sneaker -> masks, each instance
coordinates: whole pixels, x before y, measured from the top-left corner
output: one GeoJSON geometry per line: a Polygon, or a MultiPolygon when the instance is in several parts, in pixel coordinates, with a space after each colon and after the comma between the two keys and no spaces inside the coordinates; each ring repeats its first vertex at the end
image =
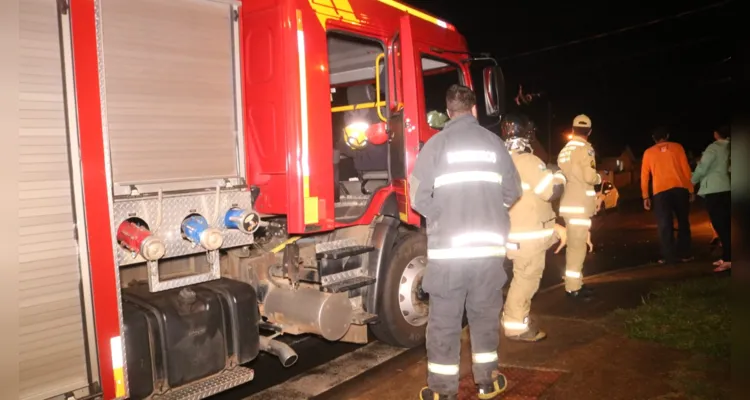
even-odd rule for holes
{"type": "Polygon", "coordinates": [[[717,266],[717,267],[722,265],[725,262],[721,259],[718,260],[712,263],[713,266],[717,266]]]}
{"type": "Polygon", "coordinates": [[[536,342],[544,339],[548,336],[545,332],[540,330],[536,328],[531,328],[523,333],[518,335],[506,336],[509,339],[514,341],[529,342],[536,342]]]}
{"type": "Polygon", "coordinates": [[[419,397],[420,400],[457,400],[457,395],[445,395],[435,392],[428,387],[424,387],[420,392],[419,397]]]}
{"type": "Polygon", "coordinates": [[[502,373],[496,372],[492,374],[494,379],[491,384],[483,384],[477,385],[477,390],[478,398],[483,400],[488,399],[492,399],[504,392],[507,386],[507,381],[505,376],[502,373]]]}
{"type": "Polygon", "coordinates": [[[727,271],[731,269],[731,261],[727,262],[723,262],[714,269],[713,272],[722,272],[727,271]]]}

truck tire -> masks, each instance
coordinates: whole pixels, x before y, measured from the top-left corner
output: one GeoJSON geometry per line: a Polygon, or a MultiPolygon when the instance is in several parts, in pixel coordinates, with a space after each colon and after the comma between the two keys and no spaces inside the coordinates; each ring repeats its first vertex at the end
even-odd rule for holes
{"type": "Polygon", "coordinates": [[[379,317],[379,321],[369,326],[371,331],[378,340],[397,347],[413,348],[424,344],[428,312],[428,300],[420,300],[421,281],[427,266],[427,240],[424,234],[413,232],[407,232],[399,237],[392,249],[384,272],[376,285],[378,292],[377,308],[379,317]]]}

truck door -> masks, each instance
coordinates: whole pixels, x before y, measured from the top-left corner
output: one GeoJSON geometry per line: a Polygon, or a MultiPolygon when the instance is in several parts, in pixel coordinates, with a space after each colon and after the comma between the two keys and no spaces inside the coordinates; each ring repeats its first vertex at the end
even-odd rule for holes
{"type": "Polygon", "coordinates": [[[392,82],[391,113],[389,124],[392,134],[390,153],[391,157],[390,166],[400,210],[400,217],[403,222],[419,226],[420,216],[410,208],[408,194],[408,179],[421,146],[442,128],[438,123],[428,121],[427,114],[433,111],[443,115],[442,121],[447,120],[445,108],[445,95],[449,87],[454,84],[471,85],[467,69],[461,62],[461,55],[450,53],[441,53],[438,47],[431,43],[427,43],[423,37],[417,37],[412,28],[414,23],[421,23],[409,15],[401,17],[400,29],[391,42],[390,52],[392,65],[390,78],[392,82]]]}
{"type": "Polygon", "coordinates": [[[390,103],[391,113],[388,124],[392,135],[390,145],[390,171],[398,202],[400,219],[405,223],[417,226],[420,224],[420,217],[409,205],[408,177],[412,170],[420,146],[417,125],[419,120],[418,111],[418,88],[414,84],[417,80],[414,44],[411,29],[410,15],[401,17],[400,28],[391,41],[389,50],[391,67],[389,71],[389,80],[393,83],[390,103]]]}

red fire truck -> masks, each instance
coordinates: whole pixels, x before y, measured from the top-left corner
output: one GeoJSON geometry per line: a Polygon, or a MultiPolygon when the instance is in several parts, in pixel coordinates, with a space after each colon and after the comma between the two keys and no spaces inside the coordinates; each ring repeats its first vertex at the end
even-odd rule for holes
{"type": "MultiPolygon", "coordinates": [[[[395,346],[413,347],[423,343],[428,306],[419,284],[426,265],[426,242],[419,216],[409,208],[407,179],[421,144],[440,129],[426,114],[444,109],[444,91],[451,83],[471,84],[466,40],[447,22],[392,0],[25,0],[4,7],[0,26],[3,48],[2,146],[4,201],[3,280],[3,355],[0,359],[3,399],[92,398],[200,399],[254,379],[254,371],[244,366],[262,350],[277,355],[284,365],[293,365],[298,355],[274,337],[283,334],[316,334],[332,341],[366,343],[369,335],[395,346]],[[363,169],[341,152],[343,125],[353,117],[366,126],[386,124],[389,138],[375,168],[363,169]]],[[[498,115],[502,98],[502,74],[496,66],[484,70],[484,96],[489,115],[498,115]]]]}

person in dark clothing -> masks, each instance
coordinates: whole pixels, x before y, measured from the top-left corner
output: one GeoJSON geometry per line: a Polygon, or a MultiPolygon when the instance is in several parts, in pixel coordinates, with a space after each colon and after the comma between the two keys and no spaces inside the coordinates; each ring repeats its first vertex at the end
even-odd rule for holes
{"type": "Polygon", "coordinates": [[[707,209],[712,225],[722,244],[722,258],[714,262],[715,272],[722,272],[731,268],[731,192],[729,168],[730,155],[729,140],[729,129],[724,127],[716,130],[713,135],[715,140],[704,152],[698,165],[692,175],[692,182],[700,185],[698,194],[705,199],[707,209]]]}

